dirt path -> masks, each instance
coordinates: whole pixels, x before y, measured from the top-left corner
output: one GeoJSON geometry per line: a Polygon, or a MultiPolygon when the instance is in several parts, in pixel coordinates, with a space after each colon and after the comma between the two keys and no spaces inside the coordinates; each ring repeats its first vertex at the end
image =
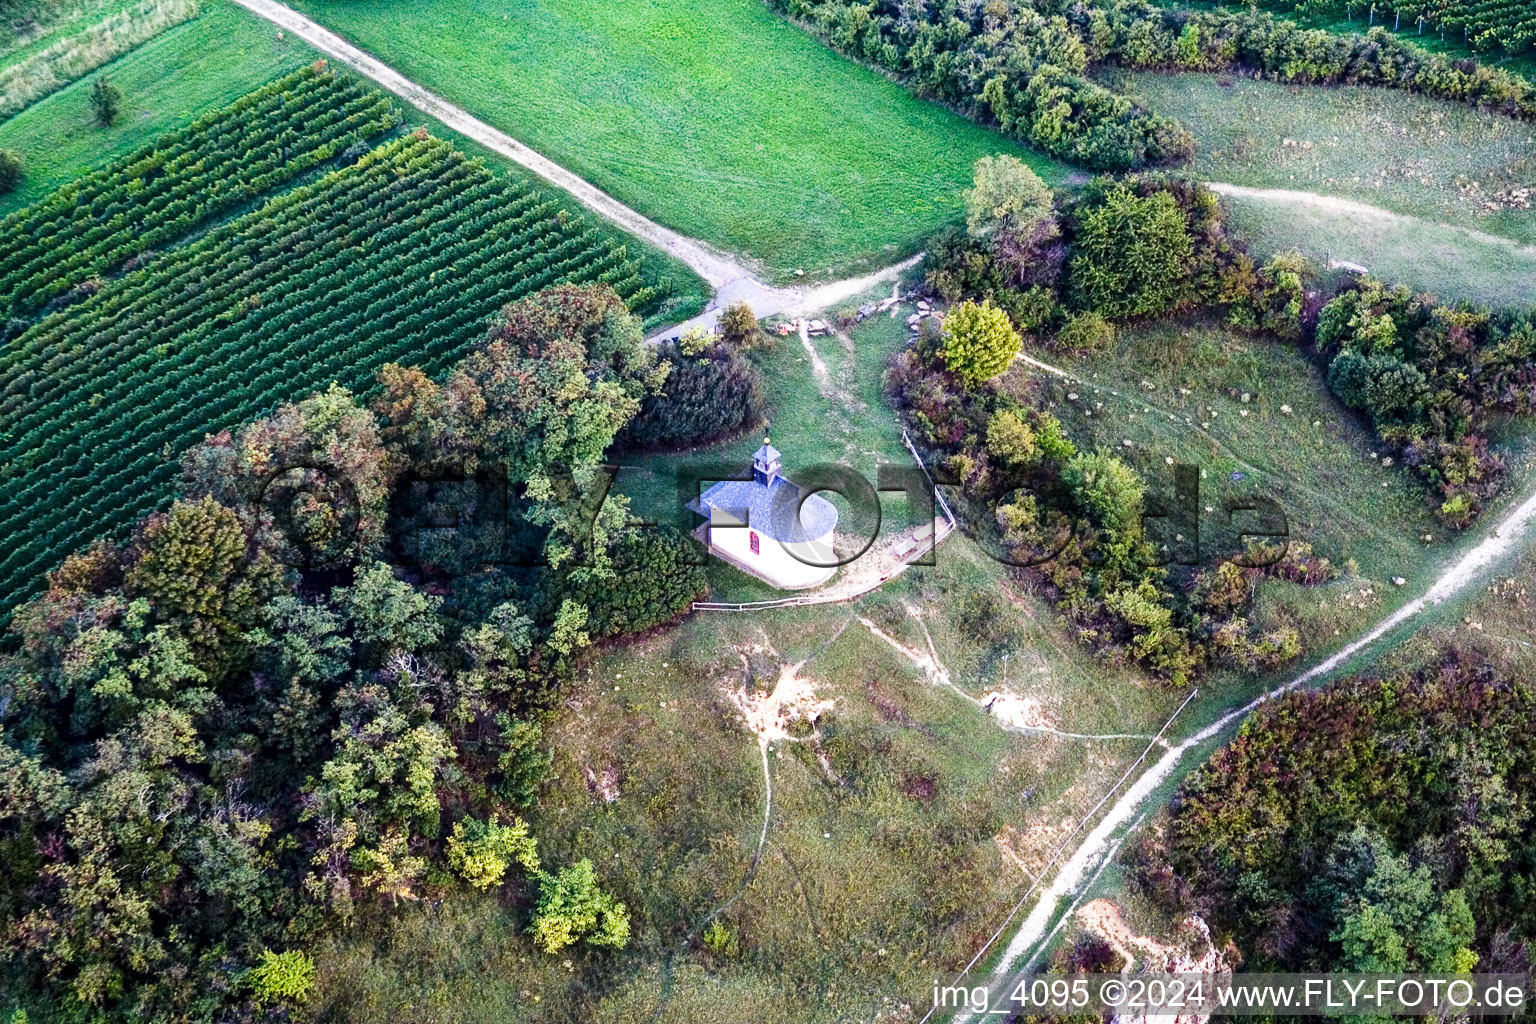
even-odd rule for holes
{"type": "Polygon", "coordinates": [[[290,32],[322,52],[373,81],[453,129],[517,163],[547,181],[573,194],[581,203],[635,235],[680,259],[717,290],[740,279],[753,279],[753,272],[743,263],[651,221],[529,147],[410,80],[330,30],[276,0],[234,0],[244,8],[290,32]]]}
{"type": "Polygon", "coordinates": [[[917,262],[921,255],[864,276],[806,288],[777,288],[759,279],[754,269],[726,252],[657,224],[543,155],[413,81],[320,24],[276,0],[235,0],[239,5],[304,40],[324,54],[364,76],[444,124],[518,164],[575,197],[583,206],[685,263],[717,292],[705,313],[663,333],[668,338],[691,326],[713,327],[722,309],[735,302],[746,301],[760,318],[787,312],[808,313],[824,309],[879,283],[894,279],[917,262]]]}
{"type": "Polygon", "coordinates": [[[1063,865],[1011,939],[996,969],[1007,972],[1040,942],[1063,902],[1072,897],[1114,838],[1158,788],[1173,775],[1186,755],[1208,742],[1270,700],[1332,674],[1344,664],[1426,610],[1456,596],[1525,541],[1527,531],[1536,517],[1536,494],[1531,495],[1499,524],[1490,535],[1449,567],[1423,595],[1394,612],[1375,627],[1321,663],[1218,720],[1169,749],[1120,796],[1063,865]]]}
{"type": "Polygon", "coordinates": [[[1350,215],[1383,223],[1414,224],[1429,224],[1462,234],[1482,244],[1499,247],[1523,256],[1536,258],[1536,246],[1524,245],[1508,238],[1457,225],[1435,222],[1389,210],[1360,201],[1305,191],[1249,187],[1220,182],[1205,182],[1206,186],[1219,194],[1242,198],[1250,198],[1294,205],[1305,205],[1343,215],[1350,215]]]}

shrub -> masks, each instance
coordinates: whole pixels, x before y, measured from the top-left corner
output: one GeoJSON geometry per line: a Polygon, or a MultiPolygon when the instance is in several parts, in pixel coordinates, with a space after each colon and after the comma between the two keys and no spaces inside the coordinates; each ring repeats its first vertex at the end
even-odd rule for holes
{"type": "Polygon", "coordinates": [[[1115,334],[1114,326],[1101,315],[1095,312],[1082,312],[1069,317],[1053,340],[1053,347],[1064,351],[1087,353],[1106,351],[1114,346],[1115,334]]]}
{"type": "Polygon", "coordinates": [[[13,191],[19,186],[23,176],[23,162],[18,153],[8,149],[0,149],[0,195],[4,195],[13,191]]]}
{"type": "Polygon", "coordinates": [[[718,324],[721,340],[724,344],[737,349],[751,347],[759,332],[757,317],[745,301],[732,304],[721,313],[718,324]]]}
{"type": "Polygon", "coordinates": [[[740,940],[734,931],[717,918],[713,921],[703,934],[702,938],[705,946],[717,955],[725,959],[732,960],[737,959],[741,952],[740,940]]]}
{"type": "Polygon", "coordinates": [[[676,342],[677,347],[684,356],[695,357],[707,352],[715,343],[713,336],[704,328],[696,326],[683,333],[676,342]]]}
{"type": "Polygon", "coordinates": [[[456,822],[447,844],[449,866],[476,889],[484,889],[501,884],[509,867],[515,862],[531,874],[536,874],[540,868],[536,843],[524,821],[515,818],[509,825],[500,825],[494,813],[486,823],[470,817],[456,822]]]}
{"type": "Polygon", "coordinates": [[[250,984],[255,1001],[260,1004],[302,1001],[313,987],[316,967],[310,955],[301,950],[288,950],[281,953],[263,949],[260,963],[250,969],[246,980],[250,984]]]}
{"type": "Polygon", "coordinates": [[[599,638],[643,631],[661,625],[684,613],[708,588],[707,577],[696,553],[690,549],[695,543],[669,527],[626,532],[613,547],[610,555],[614,576],[572,583],[562,595],[588,607],[588,628],[592,636],[599,638]]]}
{"type": "Polygon", "coordinates": [[[1019,352],[1021,340],[1005,313],[987,301],[979,303],[966,301],[951,309],[945,318],[941,353],[946,367],[970,387],[1006,372],[1019,352]]]}
{"type": "Polygon", "coordinates": [[[1009,315],[1020,332],[1030,332],[1046,329],[1057,315],[1059,309],[1055,295],[1049,288],[1036,286],[1023,291],[1005,289],[994,296],[994,302],[1009,315]]]}
{"type": "Polygon", "coordinates": [[[90,94],[90,103],[94,121],[100,127],[106,128],[116,122],[121,108],[121,92],[105,75],[101,75],[94,81],[90,94]]]}
{"type": "Polygon", "coordinates": [[[1038,460],[1041,454],[1034,431],[1014,410],[1004,410],[995,414],[987,425],[986,443],[988,451],[1006,464],[1024,466],[1032,464],[1038,460]]]}
{"type": "Polygon", "coordinates": [[[629,918],[626,906],[599,888],[591,860],[584,859],[554,875],[545,873],[540,876],[540,893],[531,929],[536,946],[548,953],[555,953],[581,940],[595,946],[621,948],[627,944],[629,936],[629,918]]]}

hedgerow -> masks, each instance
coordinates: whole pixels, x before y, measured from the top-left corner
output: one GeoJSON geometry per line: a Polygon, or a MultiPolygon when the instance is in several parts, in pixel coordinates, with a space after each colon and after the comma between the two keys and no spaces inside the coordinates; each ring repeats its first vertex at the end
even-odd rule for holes
{"type": "Polygon", "coordinates": [[[1536,45],[1536,11],[1527,0],[1377,0],[1373,3],[1360,0],[1253,0],[1256,6],[1311,13],[1366,15],[1370,20],[1393,18],[1395,27],[1458,32],[1461,40],[1480,50],[1502,49],[1511,53],[1519,53],[1536,45]]]}
{"type": "Polygon", "coordinates": [[[362,142],[398,126],[400,116],[383,93],[317,64],[284,77],[114,163],[62,187],[49,196],[0,220],[0,316],[15,317],[31,313],[98,275],[118,268],[133,258],[182,237],[208,221],[286,183],[362,142]]]}
{"type": "Polygon", "coordinates": [[[1159,8],[1146,0],[1100,0],[1095,5],[1062,5],[1090,48],[1090,60],[1135,67],[1194,71],[1239,70],[1284,82],[1371,85],[1399,88],[1438,98],[1475,105],[1519,117],[1536,117],[1536,84],[1518,74],[1469,60],[1453,60],[1429,51],[1378,26],[1362,34],[1344,34],[1304,27],[1256,9],[1195,11],[1159,8]]]}
{"type": "Polygon", "coordinates": [[[928,337],[894,357],[884,380],[917,440],[961,489],[957,507],[964,529],[1054,603],[1079,640],[1105,659],[1132,663],[1171,685],[1184,685],[1215,663],[1257,673],[1275,669],[1301,654],[1300,635],[1293,623],[1250,619],[1258,579],[1269,575],[1311,585],[1334,578],[1335,571],[1304,544],[1288,542],[1283,549],[1235,551],[1194,570],[1167,566],[1144,522],[1148,507],[1146,483],[1133,468],[1111,453],[1079,451],[1054,416],[1037,408],[1007,380],[974,384],[944,369],[937,338],[928,337]]]}
{"type": "Polygon", "coordinates": [[[120,530],[164,499],[175,473],[167,455],[218,429],[258,414],[288,397],[334,382],[366,391],[381,364],[402,360],[440,371],[479,334],[484,319],[508,301],[560,282],[608,283],[633,307],[644,307],[658,295],[614,236],[565,214],[552,199],[503,178],[420,130],[167,254],[28,329],[0,357],[0,475],[7,483],[0,505],[0,529],[19,540],[0,561],[0,607],[11,607],[43,569],[92,536],[120,530]]]}
{"type": "Polygon", "coordinates": [[[864,0],[770,0],[771,5],[807,23],[835,49],[901,77],[918,93],[955,106],[1053,156],[1099,171],[1122,171],[1183,162],[1193,155],[1196,141],[1185,127],[1093,82],[1086,74],[1101,64],[1184,70],[1243,70],[1284,81],[1383,85],[1481,106],[1524,117],[1536,117],[1536,85],[1518,75],[1472,62],[1448,60],[1380,29],[1356,36],[1304,29],[1263,11],[1193,11],[1158,7],[1146,0],[1002,0],[985,4],[948,0],[864,0]]]}

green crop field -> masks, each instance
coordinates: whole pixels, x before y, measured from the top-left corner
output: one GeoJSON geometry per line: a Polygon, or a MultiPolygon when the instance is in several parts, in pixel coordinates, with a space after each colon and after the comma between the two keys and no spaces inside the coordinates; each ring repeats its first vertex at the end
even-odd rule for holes
{"type": "Polygon", "coordinates": [[[924,235],[956,216],[976,158],[999,150],[1018,153],[1052,182],[1063,180],[1065,170],[829,51],[756,0],[517,0],[492,8],[470,0],[422,0],[407,4],[367,0],[306,0],[295,5],[417,81],[512,135],[662,224],[760,260],[775,278],[801,268],[809,275],[836,274],[888,263],[919,246],[924,235]]]}
{"type": "Polygon", "coordinates": [[[103,130],[92,123],[88,96],[94,74],[82,79],[0,123],[0,147],[17,151],[25,161],[26,175],[19,190],[0,198],[0,214],[35,201],[67,182],[178,129],[197,116],[236,100],[274,77],[316,60],[317,53],[291,39],[279,41],[273,28],[226,0],[204,0],[202,15],[164,33],[109,65],[105,70],[123,94],[122,114],[114,125],[103,130]]]}
{"type": "Polygon", "coordinates": [[[199,183],[204,165],[215,165],[232,202],[269,189],[359,137],[374,135],[393,124],[379,94],[346,78],[306,70],[184,133],[65,190],[56,200],[0,221],[0,274],[13,312],[28,312],[80,281],[64,308],[46,314],[0,353],[0,472],[9,483],[0,510],[0,529],[17,539],[0,564],[0,607],[8,608],[40,583],[40,574],[100,532],[120,530],[164,500],[175,474],[174,454],[215,430],[232,427],[334,381],[366,390],[377,367],[394,359],[439,372],[477,338],[485,316],[521,295],[564,281],[606,281],[639,309],[661,298],[615,234],[567,214],[547,193],[495,175],[422,131],[406,136],[103,284],[84,275],[121,264],[139,238],[149,245],[185,232],[219,211],[218,190],[199,183]]]}

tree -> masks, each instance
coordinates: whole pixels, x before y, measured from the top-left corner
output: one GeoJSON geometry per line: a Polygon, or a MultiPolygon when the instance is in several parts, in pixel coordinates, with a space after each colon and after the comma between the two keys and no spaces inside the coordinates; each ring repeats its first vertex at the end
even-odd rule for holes
{"type": "Polygon", "coordinates": [[[0,149],[0,195],[5,195],[15,190],[19,185],[23,176],[23,162],[18,153],[8,149],[0,149]]]}
{"type": "Polygon", "coordinates": [[[988,301],[979,304],[968,300],[953,308],[945,318],[940,352],[947,368],[961,378],[968,388],[1006,372],[1019,351],[1021,340],[1006,314],[988,301]]]}
{"type": "Polygon", "coordinates": [[[584,859],[554,875],[543,873],[540,877],[540,893],[531,929],[537,945],[546,952],[555,953],[581,939],[594,946],[622,948],[629,939],[629,918],[626,906],[599,888],[591,860],[584,859]]]}
{"type": "Polygon", "coordinates": [[[1157,191],[1142,197],[1124,183],[1097,184],[1076,212],[1076,231],[1069,261],[1070,292],[1075,307],[1115,318],[1166,312],[1185,301],[1195,251],[1184,212],[1170,191],[1157,191]]]}
{"type": "Polygon", "coordinates": [[[299,569],[327,568],[371,555],[383,541],[393,463],[383,447],[376,418],[345,389],[335,384],[325,391],[280,407],[271,415],[246,425],[236,436],[225,430],[186,452],[182,462],[183,491],[190,499],[208,495],[238,514],[261,549],[286,566],[299,569]]]}
{"type": "Polygon", "coordinates": [[[100,127],[108,127],[115,123],[120,113],[122,95],[120,91],[105,75],[100,75],[95,81],[90,92],[90,103],[95,123],[100,127]]]}
{"type": "Polygon", "coordinates": [[[758,334],[758,322],[756,316],[748,304],[743,301],[728,306],[722,313],[719,319],[719,329],[722,341],[730,347],[739,349],[749,347],[758,334]]]}
{"type": "Polygon", "coordinates": [[[236,514],[207,496],[196,502],[177,501],[168,512],[152,515],[145,523],[130,554],[131,567],[125,572],[124,589],[128,594],[147,600],[157,621],[174,624],[200,667],[217,675],[227,668],[231,650],[241,642],[243,632],[252,626],[257,607],[277,586],[274,569],[261,557],[253,563],[247,557],[248,541],[236,514]]]}
{"type": "Polygon", "coordinates": [[[1028,235],[1038,223],[1052,214],[1052,193],[1039,176],[1019,159],[1009,155],[981,157],[974,166],[973,187],[964,193],[968,233],[974,238],[993,238],[1001,234],[1022,237],[1028,235]]]}
{"type": "Polygon", "coordinates": [[[753,363],[735,349],[719,345],[702,357],[689,357],[674,343],[658,346],[658,357],[670,366],[662,393],[646,396],[638,413],[617,436],[615,444],[632,449],[671,448],[709,442],[750,428],[762,422],[766,403],[763,393],[762,374],[753,363]]]}
{"type": "Polygon", "coordinates": [[[442,628],[437,615],[443,599],[423,594],[404,581],[396,579],[392,567],[384,562],[375,562],[359,572],[353,586],[335,589],[333,599],[352,625],[354,637],[374,665],[381,664],[388,655],[396,652],[413,653],[428,647],[438,639],[442,628]]]}

